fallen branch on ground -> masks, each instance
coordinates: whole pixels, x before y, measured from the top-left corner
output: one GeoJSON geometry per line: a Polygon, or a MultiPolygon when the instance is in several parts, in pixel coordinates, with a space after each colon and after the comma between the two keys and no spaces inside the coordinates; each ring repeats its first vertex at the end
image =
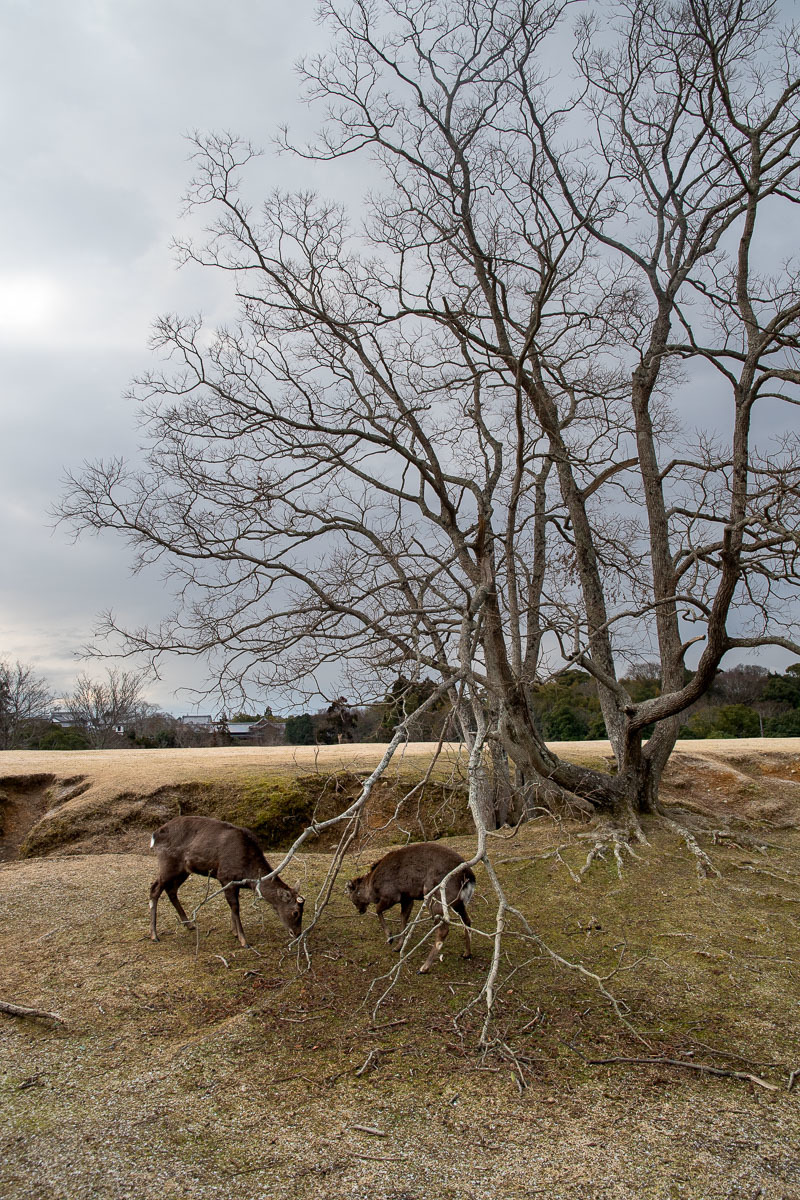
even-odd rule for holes
{"type": "Polygon", "coordinates": [[[644,1058],[616,1056],[597,1060],[593,1059],[586,1059],[590,1065],[605,1065],[623,1063],[637,1065],[666,1065],[684,1068],[717,1076],[731,1077],[750,1082],[771,1091],[779,1091],[778,1086],[750,1073],[721,1068],[664,1057],[650,1057],[644,1058]]]}
{"type": "Polygon", "coordinates": [[[61,1024],[65,1023],[65,1019],[56,1013],[35,1008],[16,1005],[10,1002],[0,1001],[0,1011],[13,1016],[35,1019],[44,1019],[53,1021],[61,1024]]]}

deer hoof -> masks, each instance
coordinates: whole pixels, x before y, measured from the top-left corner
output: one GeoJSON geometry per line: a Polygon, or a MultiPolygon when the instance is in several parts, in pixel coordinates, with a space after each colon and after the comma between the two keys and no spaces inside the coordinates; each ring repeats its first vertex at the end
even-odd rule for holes
{"type": "Polygon", "coordinates": [[[426,963],[418,969],[418,974],[424,974],[428,973],[430,969],[428,965],[426,963]]]}
{"type": "Polygon", "coordinates": [[[196,923],[190,920],[188,920],[182,923],[187,930],[191,930],[193,931],[197,929],[196,923]]]}

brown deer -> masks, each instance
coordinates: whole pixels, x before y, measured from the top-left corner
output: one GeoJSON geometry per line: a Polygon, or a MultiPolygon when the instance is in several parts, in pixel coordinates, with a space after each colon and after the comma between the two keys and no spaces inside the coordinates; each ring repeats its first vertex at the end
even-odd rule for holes
{"type": "MultiPolygon", "coordinates": [[[[445,885],[446,903],[459,915],[464,926],[466,959],[471,957],[470,920],[466,908],[474,893],[475,875],[455,851],[438,843],[425,842],[412,844],[391,851],[373,865],[368,873],[347,883],[347,894],[361,915],[374,903],[378,918],[388,943],[396,942],[399,951],[415,900],[425,900],[433,917],[445,917],[439,893],[433,891],[450,872],[458,870],[445,885]],[[390,935],[382,913],[399,903],[401,907],[401,928],[398,935],[390,935]]],[[[449,930],[448,920],[442,919],[435,930],[433,948],[418,973],[427,973],[440,952],[449,930]]]]}
{"type": "Polygon", "coordinates": [[[269,902],[292,937],[297,937],[301,931],[304,899],[278,877],[267,879],[272,870],[252,831],[220,820],[199,816],[181,816],[168,821],[155,832],[150,843],[158,855],[159,875],[150,888],[150,937],[157,942],[157,904],[162,891],[166,891],[184,926],[193,930],[196,926],[187,916],[177,896],[177,891],[191,873],[216,879],[221,886],[231,910],[232,928],[242,947],[248,947],[239,915],[239,890],[246,886],[269,902]]]}

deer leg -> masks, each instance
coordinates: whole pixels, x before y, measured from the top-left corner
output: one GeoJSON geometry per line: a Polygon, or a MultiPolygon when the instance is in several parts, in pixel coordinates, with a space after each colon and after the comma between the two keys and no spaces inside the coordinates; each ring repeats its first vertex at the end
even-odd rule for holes
{"type": "Polygon", "coordinates": [[[435,928],[433,946],[425,962],[419,969],[419,974],[428,973],[431,967],[441,952],[444,941],[449,931],[449,924],[445,921],[441,921],[439,925],[435,928]]]}
{"type": "Polygon", "coordinates": [[[463,901],[457,900],[452,906],[461,918],[464,927],[465,947],[465,951],[463,957],[468,959],[472,957],[471,952],[471,935],[470,937],[471,921],[463,901]]]}
{"type": "Polygon", "coordinates": [[[238,939],[240,944],[243,948],[249,948],[244,932],[240,918],[239,911],[239,888],[233,887],[225,887],[224,893],[231,910],[232,931],[238,939]]]}
{"type": "Polygon", "coordinates": [[[166,884],[164,889],[173,906],[176,910],[183,925],[190,929],[195,929],[196,925],[187,915],[177,896],[177,892],[180,886],[185,882],[188,877],[188,872],[182,872],[175,876],[166,884]]]}
{"type": "Polygon", "coordinates": [[[152,941],[160,941],[157,931],[157,910],[158,900],[164,888],[160,877],[151,885],[150,892],[149,908],[150,910],[150,937],[152,941]]]}
{"type": "Polygon", "coordinates": [[[398,943],[397,950],[400,951],[402,947],[403,936],[409,921],[413,907],[414,902],[413,898],[404,894],[401,898],[401,925],[399,934],[397,935],[398,943]]]}
{"type": "Polygon", "coordinates": [[[378,901],[376,905],[376,914],[387,942],[391,944],[393,937],[388,928],[383,913],[387,909],[393,906],[390,904],[386,904],[382,901],[378,901]]]}

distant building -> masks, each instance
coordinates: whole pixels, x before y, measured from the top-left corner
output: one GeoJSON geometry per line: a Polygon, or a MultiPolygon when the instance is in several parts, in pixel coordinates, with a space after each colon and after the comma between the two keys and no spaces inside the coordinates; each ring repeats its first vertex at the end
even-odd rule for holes
{"type": "Polygon", "coordinates": [[[227,731],[236,742],[250,742],[261,745],[277,745],[283,743],[285,731],[284,723],[270,718],[262,717],[257,722],[227,722],[227,731]]]}
{"type": "Polygon", "coordinates": [[[285,729],[284,722],[272,718],[264,717],[252,722],[228,722],[224,714],[216,717],[206,714],[195,714],[178,717],[178,722],[186,726],[211,733],[218,730],[229,735],[235,743],[249,743],[261,745],[278,745],[284,743],[285,729]]]}
{"type": "Polygon", "coordinates": [[[51,710],[49,718],[51,723],[65,728],[81,727],[82,723],[78,716],[70,709],[66,707],[60,707],[51,710]]]}

